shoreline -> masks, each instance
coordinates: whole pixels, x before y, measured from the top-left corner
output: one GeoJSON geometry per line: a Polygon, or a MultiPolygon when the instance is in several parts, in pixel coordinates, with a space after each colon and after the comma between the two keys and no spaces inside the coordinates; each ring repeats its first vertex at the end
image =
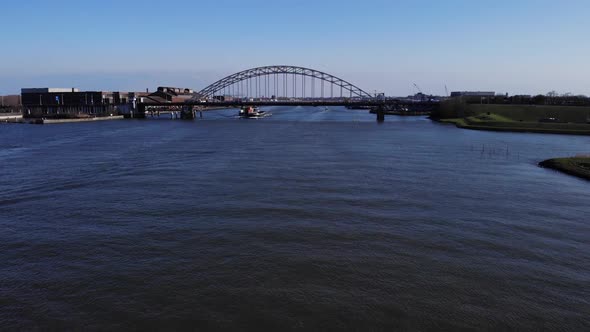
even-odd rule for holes
{"type": "MultiPolygon", "coordinates": [[[[501,123],[494,123],[494,125],[487,125],[483,122],[476,124],[469,123],[465,118],[454,118],[452,119],[431,119],[434,121],[445,124],[454,124],[457,128],[473,130],[495,131],[500,132],[510,132],[531,133],[554,134],[579,135],[590,135],[590,124],[587,129],[578,129],[556,128],[550,128],[551,124],[549,123],[519,122],[520,127],[503,126],[501,123]],[[546,128],[539,128],[539,125],[544,125],[549,126],[546,128]]],[[[560,123],[559,125],[568,125],[560,123]]]]}
{"type": "Polygon", "coordinates": [[[118,115],[116,116],[101,117],[83,118],[59,119],[24,119],[23,123],[36,124],[55,124],[70,123],[87,122],[102,121],[115,120],[119,120],[124,119],[124,115],[118,115]]]}
{"type": "Polygon", "coordinates": [[[117,116],[99,117],[88,118],[70,119],[43,119],[41,123],[42,124],[56,124],[65,123],[86,122],[102,121],[115,120],[119,120],[124,119],[124,116],[120,115],[117,116]]]}
{"type": "Polygon", "coordinates": [[[569,157],[567,158],[555,158],[542,161],[538,165],[543,168],[552,169],[566,174],[590,181],[590,157],[569,157]]]}
{"type": "MultiPolygon", "coordinates": [[[[432,112],[428,111],[429,112],[415,111],[384,111],[383,113],[386,115],[406,116],[427,116],[431,115],[432,112]]],[[[370,113],[372,114],[376,114],[379,113],[375,110],[371,110],[370,113]]]]}
{"type": "Polygon", "coordinates": [[[512,132],[577,135],[590,135],[590,107],[586,106],[536,105],[508,104],[469,104],[458,99],[442,102],[438,112],[430,119],[443,123],[453,123],[459,128],[477,130],[482,130],[502,132],[512,132]]]}
{"type": "Polygon", "coordinates": [[[9,123],[14,123],[22,120],[23,117],[21,113],[0,113],[0,122],[9,123]]]}

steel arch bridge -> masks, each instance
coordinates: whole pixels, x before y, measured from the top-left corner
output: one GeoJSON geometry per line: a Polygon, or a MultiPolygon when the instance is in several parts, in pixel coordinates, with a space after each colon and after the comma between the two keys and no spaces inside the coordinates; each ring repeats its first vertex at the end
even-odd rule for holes
{"type": "Polygon", "coordinates": [[[227,96],[242,97],[268,98],[272,95],[276,98],[326,98],[345,97],[344,92],[351,98],[373,98],[370,94],[356,86],[335,76],[313,69],[295,66],[281,65],[274,65],[249,69],[230,75],[210,85],[199,92],[197,97],[209,99],[221,94],[227,96]],[[325,90],[324,83],[329,83],[329,91],[325,90]],[[335,96],[334,87],[337,91],[335,96]]]}

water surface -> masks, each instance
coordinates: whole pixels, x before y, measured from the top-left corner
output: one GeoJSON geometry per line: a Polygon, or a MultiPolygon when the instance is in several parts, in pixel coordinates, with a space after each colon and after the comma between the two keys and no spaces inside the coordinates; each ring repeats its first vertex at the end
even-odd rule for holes
{"type": "Polygon", "coordinates": [[[18,330],[53,329],[158,329],[189,328],[208,330],[432,330],[451,329],[590,330],[590,205],[589,182],[535,166],[543,159],[589,152],[590,137],[471,131],[434,123],[424,118],[389,117],[380,125],[371,114],[339,108],[272,108],[273,117],[260,120],[236,120],[234,110],[210,112],[198,121],[136,120],[40,126],[26,125],[0,125],[0,328],[18,330]]]}

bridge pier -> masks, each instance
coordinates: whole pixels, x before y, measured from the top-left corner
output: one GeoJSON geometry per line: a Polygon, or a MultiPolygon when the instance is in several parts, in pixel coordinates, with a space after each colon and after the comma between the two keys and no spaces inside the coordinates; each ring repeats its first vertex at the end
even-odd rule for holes
{"type": "Polygon", "coordinates": [[[191,120],[195,119],[195,112],[193,112],[192,108],[188,107],[184,107],[181,112],[180,117],[181,119],[186,120],[191,120]]]}
{"type": "Polygon", "coordinates": [[[376,111],[376,115],[377,121],[378,122],[380,123],[385,121],[385,112],[383,108],[384,107],[378,107],[376,111]]]}
{"type": "Polygon", "coordinates": [[[137,105],[137,111],[133,116],[133,118],[138,118],[142,119],[146,117],[146,113],[145,115],[146,110],[146,106],[140,103],[140,104],[137,105]]]}

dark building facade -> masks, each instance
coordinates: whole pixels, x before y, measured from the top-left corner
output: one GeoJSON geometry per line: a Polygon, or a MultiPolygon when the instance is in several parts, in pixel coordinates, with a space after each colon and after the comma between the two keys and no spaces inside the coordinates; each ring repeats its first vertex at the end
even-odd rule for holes
{"type": "Polygon", "coordinates": [[[456,92],[451,92],[450,96],[453,97],[493,97],[497,94],[495,92],[487,91],[454,91],[456,92]]]}
{"type": "Polygon", "coordinates": [[[82,91],[74,88],[69,89],[55,88],[26,88],[21,90],[21,95],[24,117],[31,117],[65,118],[76,117],[103,116],[115,115],[134,107],[135,99],[143,93],[129,92],[82,91]]]}
{"type": "Polygon", "coordinates": [[[6,113],[21,112],[21,96],[19,95],[7,95],[5,96],[0,96],[0,113],[6,113]]]}
{"type": "Polygon", "coordinates": [[[186,88],[164,87],[158,87],[156,91],[143,98],[143,102],[156,103],[161,103],[163,104],[171,102],[184,102],[191,99],[195,97],[194,90],[186,88]]]}

